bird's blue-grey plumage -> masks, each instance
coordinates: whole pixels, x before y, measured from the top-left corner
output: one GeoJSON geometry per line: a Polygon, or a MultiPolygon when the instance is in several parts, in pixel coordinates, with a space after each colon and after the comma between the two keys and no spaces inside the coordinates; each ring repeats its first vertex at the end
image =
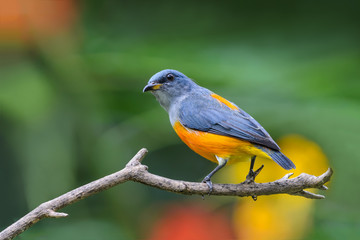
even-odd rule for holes
{"type": "Polygon", "coordinates": [[[188,128],[211,133],[232,137],[258,144],[276,150],[281,150],[275,142],[261,125],[257,121],[244,111],[239,108],[238,110],[229,108],[227,105],[220,103],[216,98],[203,97],[199,94],[196,98],[188,98],[183,101],[181,105],[179,119],[182,124],[183,125],[188,128]]]}
{"type": "Polygon", "coordinates": [[[252,117],[234,104],[238,109],[231,108],[217,99],[211,96],[213,92],[198,85],[182,73],[175,70],[168,69],[159,72],[152,77],[144,89],[146,91],[156,85],[160,86],[158,90],[152,92],[165,110],[169,112],[170,120],[173,125],[175,121],[179,121],[182,125],[190,129],[226,136],[248,141],[252,143],[257,147],[265,152],[276,162],[281,166],[288,170],[295,167],[292,161],[280,152],[280,148],[261,125],[252,117]],[[172,79],[167,79],[170,73],[172,79]]]}
{"type": "Polygon", "coordinates": [[[296,168],[292,161],[279,151],[279,147],[262,126],[252,117],[240,108],[237,110],[229,108],[228,106],[219,102],[215,98],[211,99],[207,98],[203,99],[200,94],[195,98],[189,98],[182,101],[181,107],[179,113],[179,120],[182,125],[188,128],[192,129],[236,138],[241,140],[245,140],[255,144],[255,146],[268,154],[276,162],[282,167],[287,170],[294,168],[296,168]],[[194,99],[198,99],[195,102],[194,99]]]}
{"type": "Polygon", "coordinates": [[[277,163],[282,167],[287,170],[294,169],[296,168],[293,162],[282,153],[279,151],[271,149],[268,148],[260,145],[259,145],[255,147],[257,147],[261,149],[265,152],[277,163]]]}

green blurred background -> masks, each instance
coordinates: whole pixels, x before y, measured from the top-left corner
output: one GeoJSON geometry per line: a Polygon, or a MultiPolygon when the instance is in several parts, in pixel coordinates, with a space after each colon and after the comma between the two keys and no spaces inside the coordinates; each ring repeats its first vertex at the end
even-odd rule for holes
{"type": "MultiPolygon", "coordinates": [[[[360,189],[357,182],[360,168],[360,53],[360,1],[354,1],[202,1],[129,1],[15,0],[0,2],[0,197],[0,229],[4,228],[39,204],[83,184],[123,168],[127,161],[142,147],[149,148],[149,153],[144,162],[152,173],[176,179],[199,181],[215,166],[191,151],[181,142],[172,130],[166,113],[150,94],[143,94],[142,89],[151,76],[162,69],[171,68],[181,71],[200,84],[231,100],[253,116],[277,139],[287,134],[299,134],[315,142],[322,148],[335,172],[326,200],[316,201],[312,227],[306,234],[305,239],[353,239],[360,234],[360,189]]],[[[68,207],[63,211],[70,214],[69,218],[42,221],[23,234],[19,239],[147,239],[153,223],[166,204],[195,202],[215,208],[227,209],[229,217],[237,198],[209,197],[203,202],[199,196],[183,196],[165,192],[135,183],[126,183],[68,207]]]]}

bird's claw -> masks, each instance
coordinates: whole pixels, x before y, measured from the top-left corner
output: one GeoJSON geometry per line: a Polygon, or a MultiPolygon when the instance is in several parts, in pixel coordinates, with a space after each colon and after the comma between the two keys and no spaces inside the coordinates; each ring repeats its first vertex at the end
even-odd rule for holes
{"type": "Polygon", "coordinates": [[[252,183],[254,182],[256,177],[260,172],[263,169],[264,165],[263,165],[260,167],[255,171],[254,172],[251,168],[247,176],[246,177],[245,183],[252,183]]]}
{"type": "MultiPolygon", "coordinates": [[[[256,176],[259,174],[262,169],[263,169],[264,165],[263,165],[260,167],[255,171],[252,170],[254,169],[250,169],[250,170],[247,176],[246,177],[246,181],[245,179],[244,183],[249,184],[254,183],[255,181],[256,176]]],[[[254,196],[251,196],[254,201],[258,200],[256,195],[252,195],[254,196]]]]}
{"type": "Polygon", "coordinates": [[[207,175],[203,180],[202,182],[207,184],[209,188],[208,196],[209,195],[212,193],[213,189],[213,185],[209,177],[207,175]]]}

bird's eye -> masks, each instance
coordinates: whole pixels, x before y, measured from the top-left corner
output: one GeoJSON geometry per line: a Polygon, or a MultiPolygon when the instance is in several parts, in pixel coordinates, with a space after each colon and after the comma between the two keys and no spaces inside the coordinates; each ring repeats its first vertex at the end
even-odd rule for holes
{"type": "Polygon", "coordinates": [[[171,81],[174,80],[174,75],[170,73],[166,75],[167,80],[171,81]]]}

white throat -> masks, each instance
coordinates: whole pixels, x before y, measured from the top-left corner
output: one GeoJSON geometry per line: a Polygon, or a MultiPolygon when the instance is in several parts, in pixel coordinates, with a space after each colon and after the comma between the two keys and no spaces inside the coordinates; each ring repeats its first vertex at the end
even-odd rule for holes
{"type": "Polygon", "coordinates": [[[166,93],[159,91],[155,91],[151,93],[156,97],[162,107],[168,112],[171,124],[174,126],[175,122],[179,120],[179,113],[181,102],[188,96],[179,96],[174,98],[170,98],[166,93]]]}
{"type": "Polygon", "coordinates": [[[155,91],[151,93],[155,96],[157,100],[164,109],[168,112],[169,112],[170,102],[170,100],[168,96],[164,93],[160,91],[155,91]]]}
{"type": "Polygon", "coordinates": [[[182,101],[186,99],[186,96],[182,96],[173,100],[171,104],[168,112],[169,114],[169,118],[172,126],[174,126],[175,122],[177,122],[179,119],[179,112],[181,108],[180,109],[181,103],[182,101]]]}

